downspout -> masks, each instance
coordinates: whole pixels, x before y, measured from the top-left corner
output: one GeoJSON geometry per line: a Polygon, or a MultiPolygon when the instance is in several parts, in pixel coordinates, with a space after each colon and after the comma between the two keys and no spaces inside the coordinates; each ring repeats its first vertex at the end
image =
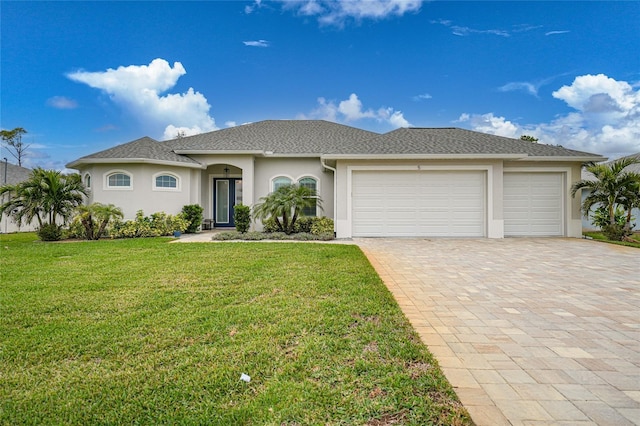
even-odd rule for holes
{"type": "Polygon", "coordinates": [[[325,168],[332,171],[334,173],[333,186],[333,209],[334,231],[334,238],[336,235],[336,230],[335,228],[337,224],[337,171],[335,168],[331,167],[326,164],[324,158],[323,160],[321,156],[321,165],[325,168]]]}

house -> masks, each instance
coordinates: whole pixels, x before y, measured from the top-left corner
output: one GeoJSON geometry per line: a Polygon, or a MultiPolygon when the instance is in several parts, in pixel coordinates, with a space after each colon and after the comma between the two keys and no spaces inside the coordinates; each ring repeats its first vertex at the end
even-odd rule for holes
{"type": "MultiPolygon", "coordinates": [[[[7,184],[11,185],[15,185],[21,182],[28,180],[33,170],[12,164],[2,160],[0,163],[0,181],[3,185],[7,184]]],[[[36,226],[32,224],[16,223],[5,211],[0,218],[0,233],[10,233],[22,231],[22,232],[35,230],[36,226]]],[[[2,204],[9,200],[9,194],[3,194],[0,198],[0,204],[2,204]]]]}
{"type": "MultiPolygon", "coordinates": [[[[605,160],[599,155],[455,128],[403,128],[380,134],[322,120],[269,120],[162,142],[146,137],[77,159],[66,166],[80,172],[90,192],[89,202],[113,203],[122,209],[126,218],[133,218],[136,211],[178,213],[185,204],[200,204],[206,217],[217,227],[233,227],[233,206],[241,203],[251,206],[282,184],[297,183],[315,189],[323,201],[324,210],[314,213],[334,218],[336,237],[426,236],[502,238],[506,236],[581,236],[580,201],[569,196],[571,184],[579,179],[584,162],[605,160]]],[[[260,230],[260,222],[253,225],[260,230]]]]}
{"type": "MultiPolygon", "coordinates": [[[[597,227],[593,225],[593,208],[588,217],[582,217],[582,226],[584,230],[597,230],[597,227]]],[[[635,230],[640,226],[640,209],[636,208],[632,210],[632,216],[636,219],[631,222],[636,224],[635,230]]],[[[640,163],[630,165],[624,169],[626,171],[640,173],[640,163]]],[[[595,178],[591,173],[583,169],[580,177],[584,180],[594,180],[595,178]]],[[[640,152],[618,159],[619,160],[625,158],[632,158],[640,161],[640,152]]],[[[581,194],[581,201],[583,202],[590,192],[589,190],[583,190],[581,194]]],[[[613,160],[603,163],[608,165],[618,160],[613,160]]]]}

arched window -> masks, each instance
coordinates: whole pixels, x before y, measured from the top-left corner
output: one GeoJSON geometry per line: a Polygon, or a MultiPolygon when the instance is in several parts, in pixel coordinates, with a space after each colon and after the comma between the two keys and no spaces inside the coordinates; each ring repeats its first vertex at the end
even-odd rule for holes
{"type": "Polygon", "coordinates": [[[86,188],[89,189],[91,188],[91,176],[90,174],[86,174],[84,178],[84,183],[86,188]]]}
{"type": "Polygon", "coordinates": [[[177,188],[177,180],[174,176],[163,174],[165,175],[160,175],[155,178],[155,186],[159,188],[177,188]]]}
{"type": "Polygon", "coordinates": [[[275,191],[281,187],[283,186],[290,185],[292,184],[292,180],[289,178],[284,176],[280,176],[275,178],[272,180],[272,190],[275,191]]]}
{"type": "MultiPolygon", "coordinates": [[[[313,198],[317,199],[317,179],[310,177],[306,177],[299,179],[298,184],[303,187],[309,188],[316,194],[313,198]]],[[[317,204],[310,207],[305,207],[303,210],[303,214],[306,216],[317,216],[317,204]]]]}
{"type": "Polygon", "coordinates": [[[131,176],[123,172],[114,172],[107,175],[107,188],[122,189],[132,189],[132,181],[131,176]]]}

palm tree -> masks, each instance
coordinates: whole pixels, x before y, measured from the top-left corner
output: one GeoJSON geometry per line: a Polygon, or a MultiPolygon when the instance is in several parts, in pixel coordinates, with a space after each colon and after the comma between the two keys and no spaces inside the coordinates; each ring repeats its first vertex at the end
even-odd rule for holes
{"type": "Polygon", "coordinates": [[[623,193],[623,198],[620,204],[627,210],[626,217],[625,229],[631,230],[632,211],[635,207],[640,209],[640,178],[634,183],[630,184],[623,193]]]}
{"type": "Polygon", "coordinates": [[[94,203],[90,205],[82,205],[78,207],[78,217],[85,229],[86,233],[86,238],[89,240],[98,240],[103,233],[107,225],[112,219],[123,218],[123,213],[121,209],[112,204],[104,205],[100,203],[94,203]]]}
{"type": "Polygon", "coordinates": [[[607,164],[590,164],[586,167],[587,171],[593,174],[595,180],[583,179],[573,184],[570,192],[573,198],[578,190],[586,189],[590,191],[582,204],[583,212],[586,218],[594,206],[600,205],[606,208],[609,216],[609,225],[615,225],[615,212],[618,205],[624,207],[630,222],[631,210],[640,196],[638,189],[640,185],[640,174],[623,170],[630,165],[640,163],[639,159],[631,157],[626,157],[607,164]]]}
{"type": "Polygon", "coordinates": [[[267,196],[260,199],[262,202],[254,206],[254,216],[258,219],[265,219],[272,216],[279,228],[288,234],[292,233],[298,216],[302,214],[304,208],[316,206],[321,206],[322,200],[316,195],[316,191],[307,187],[295,184],[282,186],[267,196]]]}
{"type": "Polygon", "coordinates": [[[65,222],[71,217],[76,207],[80,205],[87,193],[79,175],[75,174],[66,175],[54,170],[45,170],[41,168],[37,168],[32,171],[30,178],[25,181],[14,185],[5,185],[0,188],[0,195],[8,193],[11,198],[0,206],[0,215],[8,210],[16,222],[31,224],[35,218],[41,228],[45,219],[49,224],[56,225],[56,221],[59,217],[65,222]]]}

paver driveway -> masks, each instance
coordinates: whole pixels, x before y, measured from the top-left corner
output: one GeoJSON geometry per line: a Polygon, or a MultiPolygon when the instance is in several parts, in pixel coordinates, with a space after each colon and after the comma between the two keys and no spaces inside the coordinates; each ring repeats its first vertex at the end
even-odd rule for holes
{"type": "Polygon", "coordinates": [[[640,250],[586,240],[553,238],[525,239],[356,239],[424,341],[438,360],[445,374],[478,425],[525,424],[584,424],[615,425],[640,424],[640,250]]]}

